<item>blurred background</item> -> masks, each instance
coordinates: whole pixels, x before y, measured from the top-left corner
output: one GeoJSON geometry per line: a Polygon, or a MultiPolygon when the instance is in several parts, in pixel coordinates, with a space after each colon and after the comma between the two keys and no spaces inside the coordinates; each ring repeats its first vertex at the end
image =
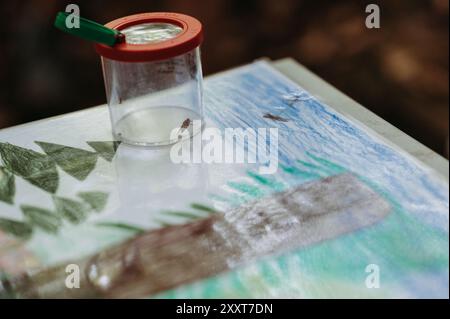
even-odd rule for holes
{"type": "Polygon", "coordinates": [[[250,62],[261,57],[275,58],[292,57],[351,97],[440,154],[447,156],[449,88],[449,0],[343,1],[309,0],[169,0],[97,1],[27,0],[27,1],[0,1],[0,35],[0,129],[5,127],[102,104],[106,102],[99,59],[91,44],[62,33],[52,26],[57,11],[64,11],[66,4],[74,3],[80,6],[82,16],[103,23],[129,14],[152,11],[171,11],[193,15],[203,22],[206,33],[206,40],[202,48],[204,73],[206,75],[250,62]],[[381,29],[365,29],[365,6],[370,3],[377,3],[381,9],[381,29]]]}

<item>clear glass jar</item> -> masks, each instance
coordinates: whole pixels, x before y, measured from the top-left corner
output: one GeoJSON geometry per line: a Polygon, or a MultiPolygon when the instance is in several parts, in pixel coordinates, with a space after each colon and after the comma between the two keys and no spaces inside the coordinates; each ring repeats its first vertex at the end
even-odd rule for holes
{"type": "Polygon", "coordinates": [[[199,46],[202,40],[202,30],[200,22],[191,17],[179,14],[167,13],[147,13],[127,17],[113,21],[105,26],[119,30],[125,37],[125,41],[112,47],[100,44],[95,45],[101,57],[107,98],[109,107],[113,134],[116,139],[128,144],[148,146],[168,145],[177,142],[178,138],[176,132],[189,132],[189,137],[197,134],[200,129],[193,125],[193,120],[203,120],[202,93],[202,71],[199,46]]]}

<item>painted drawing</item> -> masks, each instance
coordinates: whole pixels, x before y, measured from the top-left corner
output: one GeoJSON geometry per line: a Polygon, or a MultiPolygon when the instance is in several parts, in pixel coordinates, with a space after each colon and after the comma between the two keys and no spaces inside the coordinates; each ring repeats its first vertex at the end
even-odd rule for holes
{"type": "MultiPolygon", "coordinates": [[[[19,270],[40,268],[37,279],[52,278],[53,271],[73,260],[87,267],[97,266],[106,271],[111,280],[105,287],[93,277],[84,278],[95,288],[86,293],[110,296],[110,287],[121,287],[115,296],[131,296],[165,298],[262,297],[448,297],[448,184],[400,150],[393,149],[359,123],[343,117],[262,61],[207,78],[205,82],[205,107],[207,124],[221,129],[229,127],[277,127],[279,134],[279,161],[277,174],[263,176],[252,164],[175,164],[170,162],[167,149],[138,149],[112,141],[107,109],[102,107],[0,131],[0,269],[5,280],[14,279],[19,270]],[[377,266],[381,277],[378,289],[367,289],[367,272],[377,266]],[[153,276],[161,278],[157,286],[127,286],[126,283],[143,282],[153,276]],[[109,268],[118,258],[131,277],[121,277],[122,269],[109,268]],[[14,257],[18,262],[19,267],[10,267],[14,257]],[[176,257],[186,263],[169,263],[176,257]]],[[[42,296],[39,287],[22,286],[17,282],[17,297],[25,297],[32,293],[42,296]]]]}

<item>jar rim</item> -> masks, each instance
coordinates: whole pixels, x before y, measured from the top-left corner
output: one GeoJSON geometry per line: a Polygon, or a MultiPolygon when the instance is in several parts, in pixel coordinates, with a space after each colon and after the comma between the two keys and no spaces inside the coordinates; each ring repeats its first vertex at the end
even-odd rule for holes
{"type": "Polygon", "coordinates": [[[132,15],[117,19],[106,24],[105,26],[113,29],[120,30],[135,25],[154,22],[174,24],[182,28],[182,32],[171,39],[156,43],[138,44],[132,44],[124,42],[119,43],[113,46],[108,46],[104,44],[95,43],[95,48],[98,54],[109,59],[128,62],[143,62],[163,60],[172,58],[188,52],[199,46],[203,40],[203,33],[202,24],[196,19],[190,16],[178,13],[162,12],[153,12],[151,13],[144,13],[132,15]]]}

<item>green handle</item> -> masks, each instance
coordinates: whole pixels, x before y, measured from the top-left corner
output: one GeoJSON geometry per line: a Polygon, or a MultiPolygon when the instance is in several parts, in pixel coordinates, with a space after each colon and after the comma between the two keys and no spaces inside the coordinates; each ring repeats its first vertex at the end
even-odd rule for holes
{"type": "Polygon", "coordinates": [[[118,31],[113,29],[108,28],[100,24],[90,20],[83,18],[79,17],[80,20],[79,27],[75,27],[69,28],[66,23],[66,20],[69,14],[65,12],[59,12],[57,15],[54,23],[55,27],[67,33],[83,38],[83,39],[112,46],[119,42],[124,41],[124,35],[118,31]]]}

